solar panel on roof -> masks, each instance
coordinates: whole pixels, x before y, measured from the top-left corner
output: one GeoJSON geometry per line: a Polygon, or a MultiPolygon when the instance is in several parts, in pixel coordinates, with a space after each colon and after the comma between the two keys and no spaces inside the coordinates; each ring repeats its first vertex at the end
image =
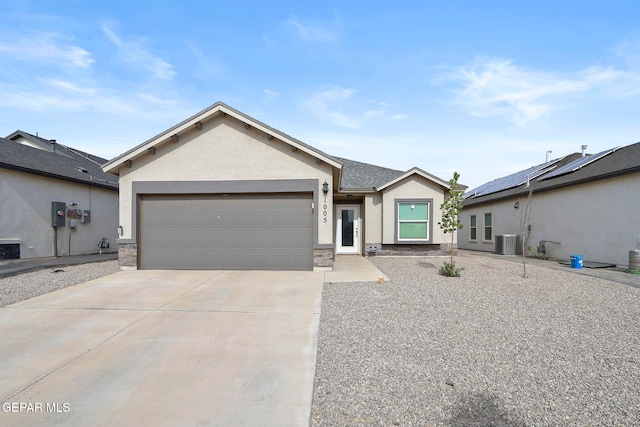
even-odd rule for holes
{"type": "Polygon", "coordinates": [[[482,185],[466,193],[464,198],[472,197],[476,197],[494,193],[517,187],[547,172],[552,169],[559,159],[557,159],[527,169],[507,176],[482,185]]]}
{"type": "Polygon", "coordinates": [[[621,147],[617,147],[612,149],[606,150],[596,154],[582,157],[573,161],[542,177],[538,180],[541,181],[550,178],[555,177],[573,172],[593,162],[594,162],[619,149],[621,147]]]}

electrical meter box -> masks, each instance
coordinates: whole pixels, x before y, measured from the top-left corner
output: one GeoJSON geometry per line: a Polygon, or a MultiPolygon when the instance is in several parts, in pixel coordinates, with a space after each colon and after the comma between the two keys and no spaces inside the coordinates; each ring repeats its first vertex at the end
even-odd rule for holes
{"type": "Polygon", "coordinates": [[[80,209],[74,208],[68,210],[68,217],[71,218],[81,218],[82,214],[82,210],[80,209]]]}
{"type": "Polygon", "coordinates": [[[91,221],[91,211],[89,210],[84,210],[82,211],[82,215],[80,218],[80,222],[83,223],[90,223],[91,221]]]}
{"type": "Polygon", "coordinates": [[[51,204],[51,218],[53,227],[65,227],[65,218],[66,206],[64,202],[57,202],[53,201],[51,204]]]}

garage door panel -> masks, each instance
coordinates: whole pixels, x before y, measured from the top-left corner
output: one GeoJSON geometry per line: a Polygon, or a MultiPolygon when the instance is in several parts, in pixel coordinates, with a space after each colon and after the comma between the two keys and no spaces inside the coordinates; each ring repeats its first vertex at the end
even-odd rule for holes
{"type": "Polygon", "coordinates": [[[236,246],[239,241],[251,241],[253,247],[262,248],[275,248],[288,247],[292,249],[307,250],[313,243],[307,229],[295,230],[266,230],[261,233],[256,233],[251,230],[242,229],[230,230],[178,230],[157,229],[149,231],[149,235],[144,241],[146,247],[163,247],[176,250],[182,246],[172,246],[171,242],[182,240],[189,240],[192,249],[206,249],[217,246],[230,249],[236,246]]]}
{"type": "Polygon", "coordinates": [[[276,269],[311,270],[313,266],[313,216],[311,206],[312,194],[211,195],[156,195],[142,196],[140,212],[140,248],[141,268],[148,269],[276,269]]]}
{"type": "Polygon", "coordinates": [[[301,270],[300,265],[308,264],[308,255],[302,252],[293,254],[288,251],[273,249],[266,250],[257,248],[249,250],[241,249],[227,249],[185,250],[181,248],[176,248],[174,253],[170,250],[150,250],[147,256],[155,260],[159,265],[154,269],[201,270],[207,269],[232,270],[247,270],[246,259],[251,259],[251,270],[275,270],[274,265],[278,265],[277,269],[296,270],[301,270]],[[175,262],[178,255],[181,260],[179,264],[175,262]],[[204,259],[207,265],[202,265],[204,259]]]}

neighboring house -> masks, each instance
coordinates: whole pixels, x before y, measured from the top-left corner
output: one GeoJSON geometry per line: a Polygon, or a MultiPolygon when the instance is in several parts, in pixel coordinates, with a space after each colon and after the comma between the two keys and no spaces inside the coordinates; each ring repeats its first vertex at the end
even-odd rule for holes
{"type": "Polygon", "coordinates": [[[222,103],[217,103],[103,165],[103,170],[120,176],[120,237],[118,241],[121,266],[149,269],[287,269],[308,270],[332,267],[334,254],[360,254],[414,250],[448,250],[447,237],[439,228],[440,206],[448,192],[448,182],[417,168],[404,172],[333,157],[270,127],[222,103]]]}
{"type": "MultiPolygon", "coordinates": [[[[513,239],[504,235],[521,235],[521,216],[526,205],[529,189],[533,190],[531,209],[531,229],[525,243],[526,255],[568,260],[573,255],[582,255],[584,260],[626,266],[629,262],[629,251],[640,248],[640,142],[632,145],[605,151],[592,155],[581,153],[575,153],[490,182],[467,192],[461,217],[464,227],[458,234],[458,248],[503,253],[513,239]]],[[[521,247],[517,237],[516,250],[521,247]]]]}
{"type": "Polygon", "coordinates": [[[108,249],[104,243],[99,248],[99,242],[109,243],[114,251],[116,247],[118,216],[118,177],[102,171],[101,166],[106,160],[21,131],[17,131],[4,138],[0,138],[0,259],[47,257],[97,253],[108,249]]]}

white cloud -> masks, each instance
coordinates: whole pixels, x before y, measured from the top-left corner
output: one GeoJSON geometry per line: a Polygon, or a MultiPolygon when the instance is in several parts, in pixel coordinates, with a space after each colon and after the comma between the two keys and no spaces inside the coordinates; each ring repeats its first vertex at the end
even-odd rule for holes
{"type": "Polygon", "coordinates": [[[612,68],[602,67],[592,67],[565,77],[556,73],[526,69],[516,65],[510,60],[499,58],[477,58],[471,66],[450,72],[434,80],[435,85],[444,81],[452,81],[461,87],[455,90],[457,103],[473,115],[480,117],[506,116],[519,126],[550,113],[561,106],[567,98],[580,96],[609,84],[621,78],[625,74],[612,68]]]}
{"type": "Polygon", "coordinates": [[[263,91],[261,91],[265,94],[264,101],[265,102],[269,102],[274,100],[280,96],[279,92],[274,91],[267,89],[263,89],[263,91]]]}
{"type": "Polygon", "coordinates": [[[62,36],[52,33],[34,33],[33,35],[8,42],[0,42],[0,53],[10,54],[13,59],[25,61],[36,61],[54,62],[64,66],[68,66],[80,68],[89,68],[95,62],[90,53],[80,47],[63,40],[62,36]]]}
{"type": "Polygon", "coordinates": [[[332,106],[336,101],[345,101],[352,97],[355,92],[353,89],[346,89],[337,87],[333,87],[314,94],[306,101],[306,107],[310,109],[313,114],[326,120],[333,124],[344,127],[351,128],[358,128],[360,125],[360,119],[351,117],[332,106]]]}
{"type": "Polygon", "coordinates": [[[50,78],[46,78],[41,81],[52,88],[61,89],[71,92],[88,96],[95,94],[96,90],[94,88],[90,88],[82,87],[72,82],[58,79],[50,78]]]}
{"type": "Polygon", "coordinates": [[[322,90],[311,95],[305,102],[305,107],[309,110],[316,116],[334,125],[351,129],[360,129],[364,123],[373,119],[387,115],[384,108],[385,103],[368,100],[360,97],[355,96],[356,92],[354,89],[344,88],[336,86],[330,86],[322,90]],[[372,103],[376,108],[372,109],[372,103]]]}
{"type": "Polygon", "coordinates": [[[124,39],[106,24],[101,28],[109,40],[116,46],[123,61],[142,67],[148,71],[157,78],[164,80],[170,80],[176,73],[171,64],[155,56],[144,47],[145,41],[142,39],[124,39]]]}
{"type": "Polygon", "coordinates": [[[193,55],[197,59],[193,65],[193,73],[208,80],[212,78],[218,78],[224,74],[225,72],[224,66],[218,61],[213,60],[210,53],[206,55],[198,46],[198,45],[190,41],[186,41],[185,44],[187,48],[193,55]]]}
{"type": "Polygon", "coordinates": [[[0,107],[25,112],[45,113],[50,112],[75,114],[108,115],[127,119],[134,117],[144,120],[156,121],[168,117],[174,118],[182,115],[186,117],[193,113],[193,109],[184,103],[171,97],[163,98],[157,94],[153,94],[142,92],[131,92],[127,90],[115,90],[98,86],[92,83],[80,84],[61,79],[43,78],[32,81],[28,86],[4,85],[0,83],[0,107]]]}
{"type": "Polygon", "coordinates": [[[303,41],[315,43],[332,43],[337,42],[339,38],[338,31],[334,29],[330,29],[316,25],[302,23],[300,20],[294,17],[288,20],[287,24],[295,29],[297,34],[303,41]]]}

